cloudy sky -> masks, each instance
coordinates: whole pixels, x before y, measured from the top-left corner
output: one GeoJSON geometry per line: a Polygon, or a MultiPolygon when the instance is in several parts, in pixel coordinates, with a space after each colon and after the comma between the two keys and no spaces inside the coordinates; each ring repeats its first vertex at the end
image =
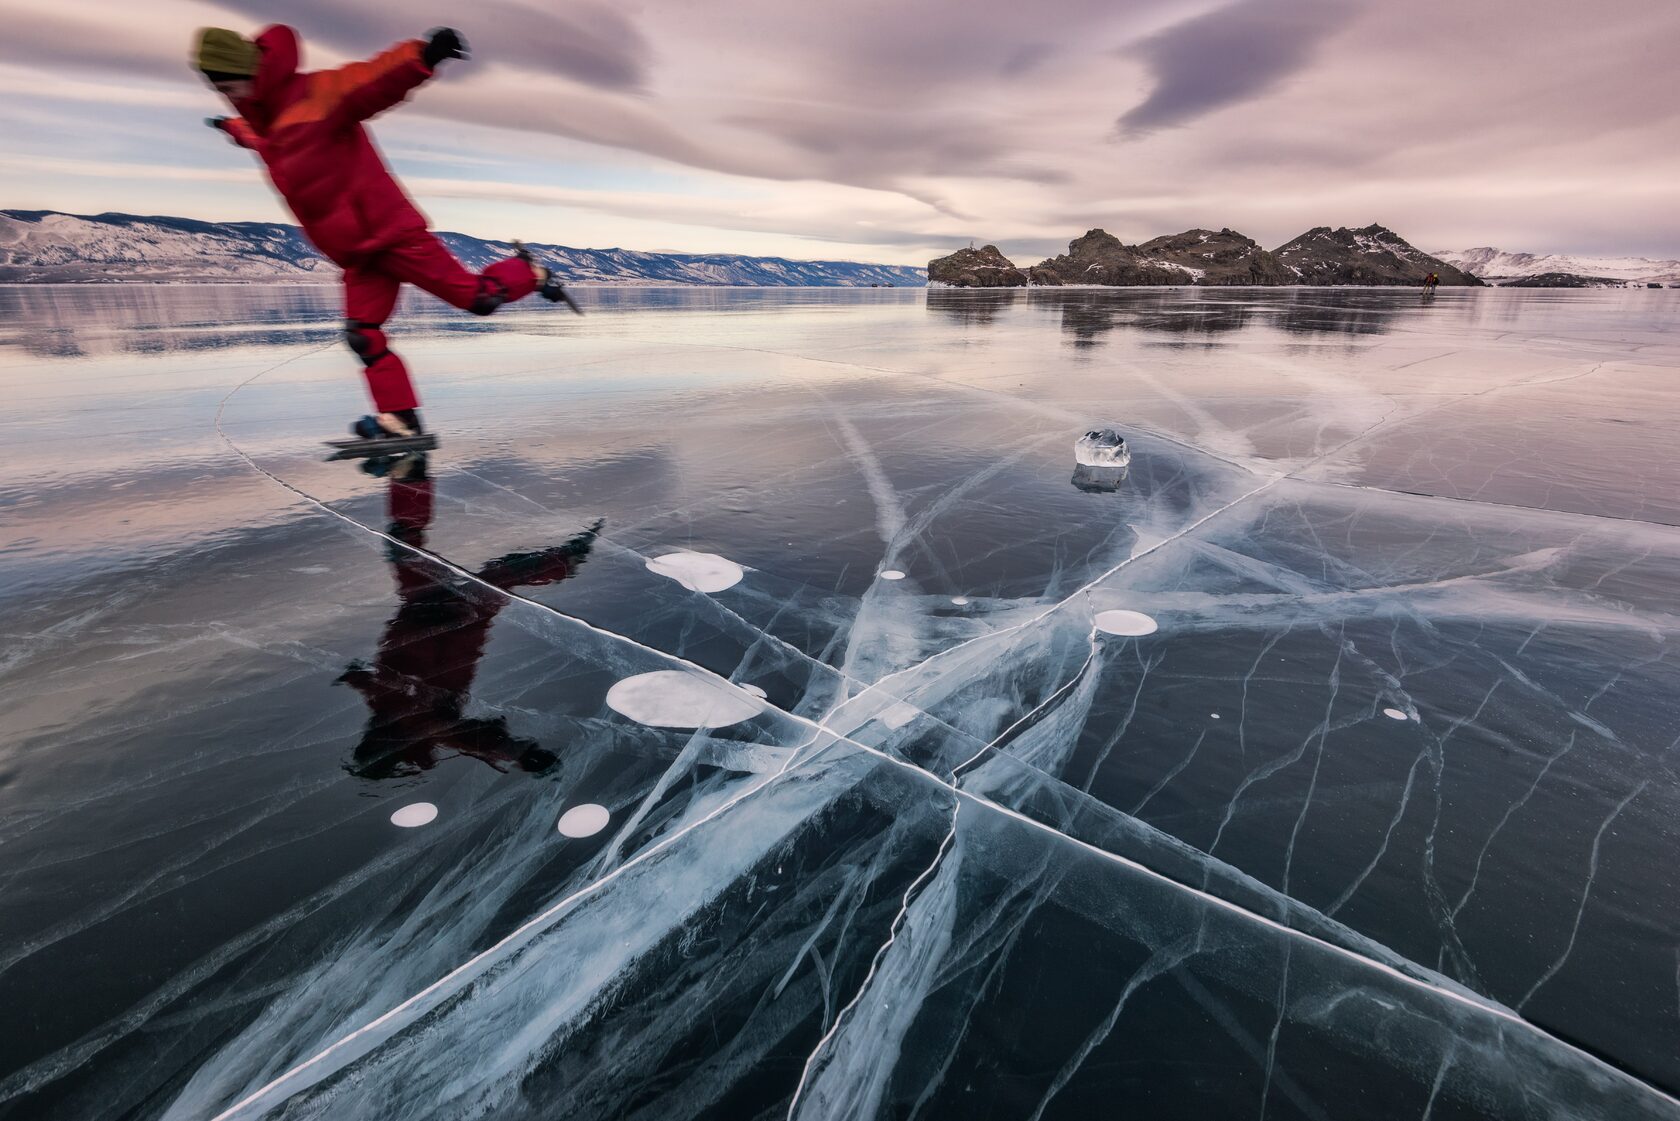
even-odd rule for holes
{"type": "Polygon", "coordinates": [[[1491,244],[1505,249],[1680,256],[1680,98],[1673,88],[1680,22],[1676,0],[918,0],[620,0],[384,0],[0,0],[0,207],[269,220],[285,215],[251,162],[199,122],[224,110],[185,63],[193,28],[290,22],[305,38],[306,67],[328,67],[445,23],[462,29],[474,53],[372,126],[384,151],[438,228],[583,246],[857,259],[916,264],[977,238],[1033,262],[1095,225],[1133,241],[1197,226],[1232,226],[1272,248],[1312,225],[1387,224],[1426,250],[1491,244]]]}

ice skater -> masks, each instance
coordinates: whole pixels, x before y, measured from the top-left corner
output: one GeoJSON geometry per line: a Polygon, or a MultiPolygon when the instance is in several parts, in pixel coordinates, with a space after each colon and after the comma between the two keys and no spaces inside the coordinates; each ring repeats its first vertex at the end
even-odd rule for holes
{"type": "Polygon", "coordinates": [[[464,267],[427,227],[427,220],[394,180],[362,123],[397,104],[432,75],[443,60],[468,58],[467,44],[458,32],[447,27],[396,45],[371,59],[332,70],[299,73],[299,39],[292,28],[275,24],[252,40],[228,29],[202,28],[196,36],[193,63],[240,115],[210,118],[206,122],[261,157],[273,184],[315,246],[343,270],[347,343],[361,361],[375,413],[353,423],[351,434],[373,443],[374,455],[385,441],[411,440],[423,433],[418,398],[403,361],[391,350],[383,327],[394,309],[402,283],[413,284],[456,307],[484,316],[535,291],[549,301],[571,303],[558,278],[515,240],[515,255],[474,274],[464,267]]]}

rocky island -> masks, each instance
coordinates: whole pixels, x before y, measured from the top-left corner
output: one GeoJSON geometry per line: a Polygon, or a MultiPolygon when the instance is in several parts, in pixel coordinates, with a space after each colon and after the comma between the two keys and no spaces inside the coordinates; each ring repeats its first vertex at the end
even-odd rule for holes
{"type": "Polygon", "coordinates": [[[928,268],[928,283],[962,287],[1018,287],[1028,284],[1028,278],[1005,257],[995,245],[985,245],[978,249],[971,246],[930,262],[928,268]]]}
{"type": "Polygon", "coordinates": [[[1271,252],[1235,230],[1194,229],[1129,246],[1104,230],[1093,229],[1069,243],[1068,251],[1022,270],[992,245],[965,249],[928,263],[928,284],[962,287],[1003,287],[1081,285],[1124,286],[1202,285],[1421,285],[1432,271],[1442,285],[1481,286],[1476,276],[1416,249],[1391,230],[1376,224],[1360,229],[1316,227],[1271,252]]]}

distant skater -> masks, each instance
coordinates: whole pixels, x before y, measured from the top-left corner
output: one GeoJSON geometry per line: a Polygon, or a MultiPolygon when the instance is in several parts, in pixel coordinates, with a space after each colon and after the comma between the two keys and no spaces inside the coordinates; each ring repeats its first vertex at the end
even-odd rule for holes
{"type": "Polygon", "coordinates": [[[390,348],[383,327],[395,307],[401,284],[410,283],[461,309],[484,316],[535,291],[552,302],[568,299],[558,279],[515,241],[516,254],[474,275],[427,229],[428,222],[391,175],[362,123],[399,103],[446,59],[466,59],[467,45],[455,29],[436,29],[427,38],[404,41],[371,59],[334,70],[299,73],[299,40],[293,28],[276,24],[250,41],[231,29],[202,28],[197,35],[193,63],[240,114],[206,121],[261,157],[275,187],[315,246],[343,269],[347,343],[361,361],[375,413],[353,423],[351,433],[367,440],[413,437],[424,431],[418,413],[419,401],[404,364],[390,348]]]}
{"type": "Polygon", "coordinates": [[[1424,285],[1427,293],[1433,294],[1440,282],[1438,274],[1432,271],[1428,273],[1424,281],[1424,285]]]}

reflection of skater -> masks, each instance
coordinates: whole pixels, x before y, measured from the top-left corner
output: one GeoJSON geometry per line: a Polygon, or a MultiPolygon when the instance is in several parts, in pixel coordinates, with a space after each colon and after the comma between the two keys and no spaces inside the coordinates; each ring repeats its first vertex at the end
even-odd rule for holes
{"type": "MultiPolygon", "coordinates": [[[[402,603],[386,627],[374,665],[354,662],[339,679],[362,693],[372,717],[347,769],[361,777],[381,778],[419,773],[451,755],[471,755],[501,770],[543,771],[556,759],[534,741],[510,734],[504,717],[485,719],[462,715],[492,623],[507,597],[466,581],[420,550],[432,516],[432,481],[426,476],[424,456],[413,454],[395,462],[389,473],[389,534],[413,548],[392,544],[388,553],[402,603]]],[[[564,544],[544,550],[509,554],[486,564],[476,576],[499,589],[551,584],[569,577],[586,558],[600,527],[599,523],[564,544]]]]}
{"type": "Polygon", "coordinates": [[[402,42],[370,60],[327,71],[299,73],[299,44],[292,28],[273,25],[252,41],[224,28],[201,29],[193,63],[242,116],[207,121],[261,157],[274,184],[315,246],[344,270],[347,343],[360,359],[377,415],[357,421],[351,432],[364,438],[412,435],[419,431],[418,400],[403,362],[390,350],[382,327],[394,309],[401,283],[410,283],[458,307],[483,316],[534,291],[555,302],[566,298],[558,279],[515,242],[518,253],[474,275],[454,258],[390,174],[361,123],[402,101],[408,93],[431,77],[442,60],[467,58],[466,44],[454,29],[437,29],[427,39],[402,42]]]}

